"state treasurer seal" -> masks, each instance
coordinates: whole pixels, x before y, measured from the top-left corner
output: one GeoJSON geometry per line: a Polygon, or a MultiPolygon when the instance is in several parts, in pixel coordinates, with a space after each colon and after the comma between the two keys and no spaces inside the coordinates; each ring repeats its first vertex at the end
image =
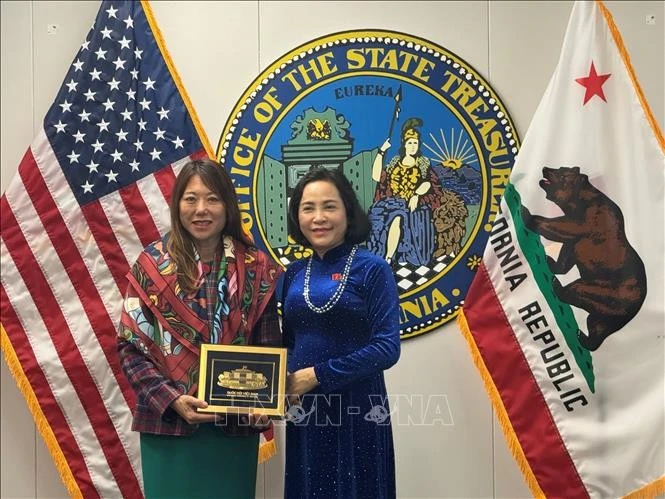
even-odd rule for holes
{"type": "Polygon", "coordinates": [[[391,264],[400,293],[400,318],[402,339],[430,331],[455,317],[477,269],[518,149],[518,139],[508,113],[494,91],[472,67],[455,54],[424,39],[393,31],[366,30],[335,33],[306,43],[278,59],[252,82],[230,115],[218,144],[217,157],[234,181],[245,228],[252,234],[254,241],[283,266],[312,252],[291,241],[286,228],[288,200],[297,182],[313,165],[342,170],[353,186],[373,225],[367,247],[391,264]]]}

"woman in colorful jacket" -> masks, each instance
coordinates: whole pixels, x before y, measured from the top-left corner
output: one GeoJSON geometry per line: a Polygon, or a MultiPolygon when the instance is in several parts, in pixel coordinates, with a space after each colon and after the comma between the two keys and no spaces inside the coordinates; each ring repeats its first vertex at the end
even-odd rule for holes
{"type": "Polygon", "coordinates": [[[268,424],[266,416],[218,417],[214,414],[197,412],[198,408],[208,407],[206,402],[196,398],[201,343],[281,346],[281,341],[274,290],[281,269],[265,254],[252,245],[242,230],[239,209],[232,182],[226,171],[213,161],[206,159],[187,162],[177,177],[171,199],[171,232],[145,248],[128,275],[129,284],[123,306],[118,337],[118,349],[122,368],[137,396],[131,429],[140,432],[142,467],[146,497],[254,497],[259,432],[268,424]]]}

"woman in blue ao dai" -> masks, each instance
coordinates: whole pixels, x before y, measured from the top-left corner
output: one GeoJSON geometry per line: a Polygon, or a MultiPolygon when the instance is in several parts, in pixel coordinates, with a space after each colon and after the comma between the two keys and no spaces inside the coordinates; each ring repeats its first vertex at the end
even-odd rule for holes
{"type": "Polygon", "coordinates": [[[286,461],[285,498],[395,498],[395,467],[391,422],[383,371],[397,362],[400,353],[398,292],[390,267],[382,258],[359,246],[368,236],[370,226],[349,182],[340,171],[316,168],[306,174],[295,188],[289,207],[289,231],[296,241],[315,250],[310,258],[294,262],[287,271],[283,288],[283,333],[285,344],[289,348],[287,389],[290,399],[286,432],[286,461]]]}

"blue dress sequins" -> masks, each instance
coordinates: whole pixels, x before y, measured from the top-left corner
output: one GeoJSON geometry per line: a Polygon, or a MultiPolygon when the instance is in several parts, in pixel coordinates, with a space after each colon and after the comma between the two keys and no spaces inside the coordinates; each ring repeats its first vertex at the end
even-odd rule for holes
{"type": "MultiPolygon", "coordinates": [[[[288,351],[288,372],[314,366],[320,386],[302,397],[302,405],[289,407],[286,431],[286,461],[285,498],[395,498],[395,473],[393,439],[383,371],[397,362],[400,353],[398,292],[391,269],[383,259],[364,249],[359,249],[354,258],[346,286],[338,303],[330,311],[320,314],[309,309],[303,297],[304,280],[307,260],[295,261],[285,274],[283,304],[283,334],[288,351]]],[[[351,246],[341,245],[328,251],[322,259],[313,255],[310,282],[310,299],[315,306],[322,307],[332,296],[338,286],[351,246]]]]}

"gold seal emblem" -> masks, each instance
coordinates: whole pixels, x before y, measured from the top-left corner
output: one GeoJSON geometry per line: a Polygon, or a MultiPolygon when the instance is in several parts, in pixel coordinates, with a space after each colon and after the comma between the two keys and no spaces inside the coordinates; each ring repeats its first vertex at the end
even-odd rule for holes
{"type": "Polygon", "coordinates": [[[258,76],[238,101],[227,122],[218,145],[217,157],[232,177],[240,205],[243,226],[258,245],[283,266],[310,255],[312,250],[296,245],[287,232],[287,210],[289,199],[300,178],[313,166],[340,170],[349,180],[373,225],[366,247],[391,265],[400,294],[400,336],[405,339],[430,331],[453,319],[463,304],[466,293],[478,267],[518,150],[518,140],[506,109],[495,92],[474,68],[445,48],[415,36],[390,31],[364,30],[330,34],[306,43],[282,56],[258,76]]]}
{"type": "Polygon", "coordinates": [[[225,371],[221,374],[218,377],[217,385],[226,388],[237,390],[259,390],[267,387],[267,379],[265,375],[249,369],[245,366],[241,368],[229,371],[225,371]]]}

